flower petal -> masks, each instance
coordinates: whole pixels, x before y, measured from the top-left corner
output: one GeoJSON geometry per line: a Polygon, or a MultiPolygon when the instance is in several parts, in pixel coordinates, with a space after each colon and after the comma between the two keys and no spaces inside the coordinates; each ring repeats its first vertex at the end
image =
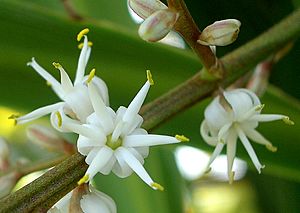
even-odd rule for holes
{"type": "Polygon", "coordinates": [[[147,134],[149,135],[130,135],[126,136],[123,140],[123,145],[126,147],[136,147],[151,146],[167,144],[179,143],[180,141],[174,137],[161,135],[147,134]]]}
{"type": "Polygon", "coordinates": [[[157,189],[151,186],[154,182],[153,181],[142,165],[126,148],[120,147],[115,151],[117,158],[122,158],[134,171],[146,184],[155,189],[157,189]]]}
{"type": "Polygon", "coordinates": [[[215,137],[210,136],[209,133],[209,128],[207,124],[206,120],[203,120],[201,124],[200,131],[200,133],[202,137],[206,143],[212,146],[216,146],[218,142],[218,138],[214,136],[215,137]]]}
{"type": "Polygon", "coordinates": [[[80,125],[81,124],[69,123],[65,123],[65,127],[70,130],[78,134],[86,137],[92,139],[99,141],[102,143],[105,143],[106,141],[106,137],[101,130],[102,129],[97,128],[97,127],[86,124],[80,125]]]}
{"type": "Polygon", "coordinates": [[[233,164],[236,153],[237,137],[237,135],[235,131],[230,131],[230,132],[227,139],[227,171],[229,182],[230,183],[232,183],[234,179],[234,171],[232,171],[233,164]]]}
{"type": "Polygon", "coordinates": [[[258,159],[253,148],[252,147],[249,141],[244,133],[239,127],[235,126],[239,137],[244,146],[248,153],[251,159],[259,173],[261,173],[261,169],[265,167],[264,166],[263,164],[262,166],[258,159]]]}
{"type": "Polygon", "coordinates": [[[263,122],[268,122],[278,120],[282,120],[287,118],[287,116],[278,114],[262,114],[258,115],[255,115],[250,118],[250,120],[254,121],[263,122]]]}
{"type": "Polygon", "coordinates": [[[17,124],[21,124],[26,123],[30,121],[34,120],[51,113],[52,112],[56,111],[60,108],[64,106],[65,104],[64,102],[61,102],[57,103],[50,105],[39,108],[23,116],[16,118],[17,124]]]}
{"type": "Polygon", "coordinates": [[[96,174],[102,168],[106,165],[113,155],[113,150],[106,146],[105,146],[101,148],[95,157],[92,161],[88,168],[86,172],[86,175],[88,175],[88,181],[90,181],[96,174]]]}
{"type": "Polygon", "coordinates": [[[225,144],[223,143],[218,142],[215,148],[215,149],[212,154],[207,165],[207,171],[214,160],[215,160],[218,155],[220,155],[221,152],[225,144]]]}
{"type": "Polygon", "coordinates": [[[74,85],[80,84],[82,82],[84,75],[87,62],[88,58],[88,40],[87,36],[84,36],[84,42],[83,47],[80,54],[79,58],[78,63],[74,85]]]}
{"type": "Polygon", "coordinates": [[[82,136],[83,135],[79,135],[79,137],[77,141],[77,148],[80,153],[84,155],[87,155],[92,149],[106,145],[105,144],[105,142],[97,139],[93,139],[95,140],[82,136]]]}

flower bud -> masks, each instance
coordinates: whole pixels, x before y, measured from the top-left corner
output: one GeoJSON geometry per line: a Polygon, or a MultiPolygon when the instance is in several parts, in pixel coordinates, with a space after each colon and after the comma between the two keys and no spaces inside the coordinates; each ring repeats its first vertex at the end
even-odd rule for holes
{"type": "Polygon", "coordinates": [[[11,172],[5,175],[0,177],[0,198],[2,198],[6,196],[11,192],[19,178],[18,175],[18,173],[14,171],[15,172],[11,172]]]}
{"type": "Polygon", "coordinates": [[[241,25],[240,21],[239,21],[235,19],[227,19],[225,20],[217,21],[213,23],[213,24],[206,27],[200,35],[197,41],[199,43],[203,45],[209,45],[224,46],[228,45],[232,43],[237,39],[239,31],[239,29],[241,25]]]}
{"type": "Polygon", "coordinates": [[[26,132],[29,139],[29,140],[38,145],[51,151],[58,151],[68,153],[68,154],[73,153],[74,149],[73,145],[70,144],[58,135],[56,132],[49,128],[45,127],[41,125],[32,125],[30,126],[29,126],[26,132]]]}
{"type": "Polygon", "coordinates": [[[9,149],[7,144],[5,140],[2,138],[0,138],[0,171],[6,170],[8,168],[9,164],[8,157],[9,153],[9,149]]]}
{"type": "Polygon", "coordinates": [[[155,12],[162,9],[167,9],[167,6],[160,1],[158,0],[129,0],[128,3],[130,8],[139,16],[144,19],[145,19],[155,12]]]}
{"type": "Polygon", "coordinates": [[[145,20],[140,26],[138,32],[141,38],[146,41],[155,42],[165,37],[170,31],[172,29],[178,18],[178,13],[173,11],[169,9],[164,9],[166,10],[160,10],[154,13],[145,20]]]}

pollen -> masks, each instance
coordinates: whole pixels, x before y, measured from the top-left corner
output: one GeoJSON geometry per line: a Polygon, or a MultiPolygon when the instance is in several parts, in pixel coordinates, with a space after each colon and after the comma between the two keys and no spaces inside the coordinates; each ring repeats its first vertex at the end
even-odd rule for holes
{"type": "MultiPolygon", "coordinates": [[[[78,45],[78,49],[82,49],[84,44],[83,42],[78,45]]],[[[89,41],[88,40],[88,45],[89,47],[93,46],[93,42],[89,41]]]]}
{"type": "Polygon", "coordinates": [[[148,81],[150,84],[150,85],[154,85],[154,83],[151,72],[152,71],[148,70],[145,72],[147,73],[147,77],[148,81]]]}
{"type": "Polygon", "coordinates": [[[89,179],[89,175],[87,174],[83,176],[77,183],[78,185],[82,185],[84,183],[89,179]]]}
{"type": "Polygon", "coordinates": [[[90,29],[86,28],[84,29],[78,33],[77,37],[77,41],[80,41],[84,35],[85,35],[90,31],[88,30],[90,29]]]}
{"type": "Polygon", "coordinates": [[[90,73],[88,77],[87,81],[88,85],[92,80],[94,78],[96,69],[94,68],[93,68],[90,73]]]}
{"type": "Polygon", "coordinates": [[[175,135],[175,138],[181,142],[188,142],[191,140],[183,135],[175,135]]]}
{"type": "Polygon", "coordinates": [[[271,144],[267,144],[266,147],[266,148],[272,152],[276,152],[277,151],[277,147],[276,147],[271,144]]]}
{"type": "Polygon", "coordinates": [[[151,182],[151,187],[153,187],[158,190],[160,191],[164,191],[164,187],[157,183],[153,182],[152,184],[151,182]]]}
{"type": "Polygon", "coordinates": [[[58,126],[61,127],[62,125],[62,118],[61,114],[57,111],[55,114],[58,120],[58,126]]]}
{"type": "Polygon", "coordinates": [[[12,114],[12,115],[7,118],[9,119],[13,119],[14,120],[14,124],[16,127],[17,123],[17,118],[21,116],[14,114],[12,114]]]}

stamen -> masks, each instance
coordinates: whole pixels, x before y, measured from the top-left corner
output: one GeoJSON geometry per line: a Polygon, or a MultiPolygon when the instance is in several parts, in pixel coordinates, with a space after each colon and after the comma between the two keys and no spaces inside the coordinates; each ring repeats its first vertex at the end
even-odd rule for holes
{"type": "Polygon", "coordinates": [[[86,28],[84,29],[78,33],[77,37],[77,41],[80,41],[84,35],[85,35],[90,31],[88,30],[90,29],[86,28]]]}
{"type": "Polygon", "coordinates": [[[149,71],[151,70],[147,70],[146,73],[147,73],[147,77],[148,81],[150,84],[150,85],[154,85],[154,83],[151,72],[149,71]]]}
{"type": "Polygon", "coordinates": [[[277,147],[276,147],[271,144],[267,144],[266,147],[269,151],[274,152],[278,151],[277,150],[277,147]]]}
{"type": "Polygon", "coordinates": [[[175,138],[181,142],[188,142],[191,140],[183,135],[175,135],[175,138]]]}
{"type": "MultiPolygon", "coordinates": [[[[84,42],[83,42],[78,45],[78,49],[82,49],[84,44],[84,42]]],[[[93,46],[93,42],[89,41],[88,40],[88,45],[89,47],[93,46]]]]}
{"type": "Polygon", "coordinates": [[[55,114],[58,120],[58,127],[61,127],[62,125],[62,117],[60,113],[60,112],[57,111],[55,114]]]}
{"type": "Polygon", "coordinates": [[[56,69],[60,69],[62,67],[59,63],[55,62],[52,63],[52,64],[56,69]]]}
{"type": "Polygon", "coordinates": [[[233,171],[231,171],[229,175],[229,184],[232,184],[234,180],[235,172],[233,171]]]}
{"type": "Polygon", "coordinates": [[[94,78],[96,69],[94,68],[93,68],[90,73],[86,82],[87,82],[88,85],[92,80],[94,78]]]}
{"type": "Polygon", "coordinates": [[[14,114],[12,114],[12,115],[7,118],[9,119],[13,119],[14,121],[14,126],[18,125],[17,124],[17,118],[21,116],[14,114]]]}
{"type": "Polygon", "coordinates": [[[164,187],[157,183],[153,182],[152,184],[151,182],[151,186],[155,188],[160,191],[164,191],[164,187]]]}
{"type": "Polygon", "coordinates": [[[290,118],[286,116],[287,117],[284,117],[282,118],[283,122],[287,124],[288,125],[294,125],[294,123],[291,119],[290,121],[290,118]]]}
{"type": "Polygon", "coordinates": [[[83,176],[77,183],[78,185],[82,185],[84,183],[89,179],[89,175],[87,174],[83,176]]]}

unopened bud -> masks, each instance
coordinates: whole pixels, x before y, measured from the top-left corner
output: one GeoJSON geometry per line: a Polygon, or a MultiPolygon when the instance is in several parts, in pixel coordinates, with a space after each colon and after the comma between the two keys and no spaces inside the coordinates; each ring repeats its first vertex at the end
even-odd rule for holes
{"type": "Polygon", "coordinates": [[[239,29],[241,25],[240,21],[239,21],[235,19],[227,19],[225,20],[217,21],[213,23],[213,24],[206,27],[200,35],[197,41],[199,43],[203,45],[207,45],[224,46],[228,45],[232,43],[237,39],[239,31],[239,29]]]}
{"type": "Polygon", "coordinates": [[[155,42],[165,37],[170,31],[172,29],[178,18],[179,14],[169,9],[164,9],[166,10],[160,10],[154,13],[145,20],[140,26],[138,32],[141,38],[146,41],[155,42]]]}
{"type": "Polygon", "coordinates": [[[9,167],[9,163],[8,159],[9,155],[9,150],[8,146],[6,142],[3,138],[0,138],[0,171],[4,171],[5,170],[9,167]]]}
{"type": "Polygon", "coordinates": [[[14,171],[15,172],[11,172],[5,175],[0,177],[0,198],[2,198],[6,196],[11,192],[19,178],[19,177],[18,173],[14,171]]]}
{"type": "Polygon", "coordinates": [[[162,9],[167,9],[168,7],[160,1],[158,0],[129,0],[128,3],[130,8],[139,16],[144,19],[145,19],[151,15],[155,12],[162,9]]]}
{"type": "Polygon", "coordinates": [[[74,149],[73,145],[70,144],[57,134],[56,132],[49,128],[39,125],[33,125],[29,126],[26,132],[29,139],[29,140],[38,145],[51,151],[56,151],[68,153],[68,154],[73,153],[74,149]]]}

